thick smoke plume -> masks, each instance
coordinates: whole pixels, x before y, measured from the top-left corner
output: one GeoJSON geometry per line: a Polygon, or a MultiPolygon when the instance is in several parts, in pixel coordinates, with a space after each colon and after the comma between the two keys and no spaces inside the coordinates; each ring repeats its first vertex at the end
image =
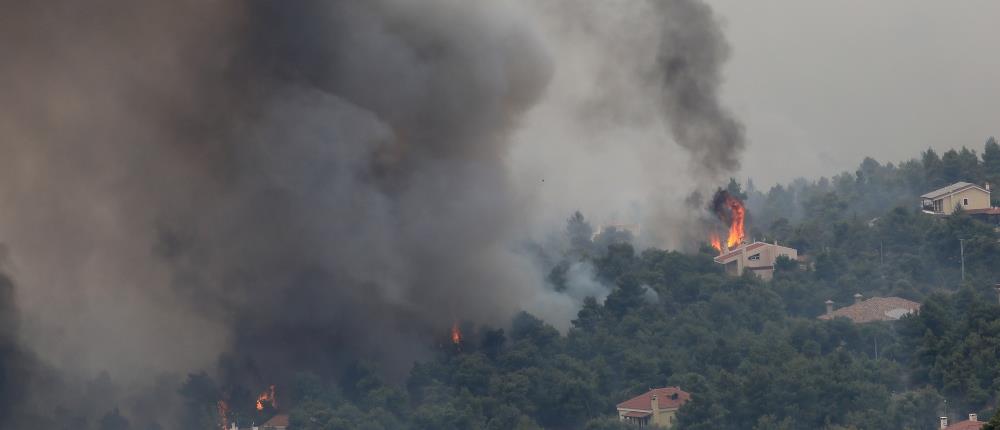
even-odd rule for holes
{"type": "Polygon", "coordinates": [[[662,74],[658,76],[662,85],[662,105],[676,143],[692,153],[695,169],[703,169],[709,179],[718,179],[738,170],[740,157],[745,144],[744,128],[721,103],[719,97],[722,75],[722,65],[729,55],[729,48],[710,7],[700,1],[686,0],[665,0],[656,3],[663,19],[661,23],[662,34],[658,63],[662,74]]]}
{"type": "MultiPolygon", "coordinates": [[[[46,364],[72,374],[92,375],[106,368],[119,380],[138,381],[162,371],[183,372],[211,367],[223,353],[236,377],[268,384],[299,368],[331,374],[349,360],[370,356],[403,373],[432,337],[461,319],[500,324],[536,297],[543,283],[533,263],[512,249],[529,234],[523,221],[542,205],[513,185],[510,162],[511,136],[547,94],[561,55],[532,17],[534,2],[396,1],[205,2],[201,1],[146,2],[100,1],[7,2],[0,18],[0,91],[6,101],[0,108],[0,241],[9,249],[11,282],[0,283],[6,310],[15,285],[24,320],[15,333],[46,364]]],[[[739,127],[715,100],[725,45],[706,5],[693,1],[650,2],[662,17],[659,55],[644,59],[662,66],[662,104],[677,140],[711,173],[734,168],[742,140],[739,127]]],[[[563,3],[568,17],[580,5],[563,3]]]]}

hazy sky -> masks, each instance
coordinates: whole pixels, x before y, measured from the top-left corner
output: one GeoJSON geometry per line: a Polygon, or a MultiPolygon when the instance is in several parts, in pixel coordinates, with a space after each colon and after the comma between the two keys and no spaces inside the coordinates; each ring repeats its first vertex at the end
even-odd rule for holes
{"type": "Polygon", "coordinates": [[[854,169],[866,154],[882,162],[909,159],[930,146],[940,151],[965,145],[980,151],[986,137],[1000,133],[1000,2],[987,0],[939,1],[890,0],[870,1],[858,0],[818,2],[795,0],[746,1],[742,0],[709,0],[721,18],[733,52],[725,71],[724,97],[746,126],[749,143],[744,159],[743,178],[751,176],[760,187],[802,176],[810,178],[854,169]]]}

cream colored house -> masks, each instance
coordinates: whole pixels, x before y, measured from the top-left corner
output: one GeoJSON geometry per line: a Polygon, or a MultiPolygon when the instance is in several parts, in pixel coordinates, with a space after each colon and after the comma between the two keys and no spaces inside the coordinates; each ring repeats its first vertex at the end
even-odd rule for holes
{"type": "Polygon", "coordinates": [[[738,277],[748,270],[765,280],[773,279],[774,266],[778,257],[785,256],[793,260],[798,260],[797,250],[792,248],[763,242],[756,242],[748,244],[743,244],[716,257],[714,261],[725,266],[726,273],[738,277]]]}
{"type": "Polygon", "coordinates": [[[653,425],[663,428],[672,428],[676,422],[676,414],[680,407],[690,400],[690,394],[677,387],[654,388],[645,393],[618,404],[617,408],[620,420],[641,427],[645,427],[653,425]]]}
{"type": "Polygon", "coordinates": [[[964,210],[976,210],[989,209],[991,205],[989,184],[985,184],[984,187],[965,182],[959,182],[925,194],[921,196],[923,211],[935,214],[944,215],[952,213],[956,207],[960,207],[964,210]]]}

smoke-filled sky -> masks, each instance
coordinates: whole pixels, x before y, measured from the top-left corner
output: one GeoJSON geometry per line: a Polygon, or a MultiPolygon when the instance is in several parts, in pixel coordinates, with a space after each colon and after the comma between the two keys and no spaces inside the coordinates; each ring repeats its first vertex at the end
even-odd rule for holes
{"type": "MultiPolygon", "coordinates": [[[[740,171],[764,182],[854,166],[863,155],[906,157],[938,138],[977,145],[990,113],[989,60],[964,58],[968,23],[954,20],[955,10],[913,16],[831,10],[826,14],[790,4],[778,9],[720,2],[721,13],[700,0],[510,0],[502,2],[371,0],[272,2],[7,1],[0,21],[0,266],[17,301],[19,340],[46,365],[85,378],[107,369],[116,380],[136,381],[159,372],[211,368],[222,353],[254,358],[256,370],[233,376],[273,380],[302,367],[322,372],[354,358],[373,357],[401,372],[456,320],[503,325],[517,310],[528,309],[560,327],[568,323],[581,296],[555,294],[544,284],[545,267],[530,250],[562,230],[570,213],[580,209],[594,222],[641,223],[640,246],[688,248],[700,210],[684,203],[692,191],[710,191],[740,171]],[[934,27],[951,16],[951,28],[934,27]]],[[[601,294],[585,266],[573,270],[582,294],[601,294]]]]}
{"type": "Polygon", "coordinates": [[[741,177],[751,176],[759,187],[801,176],[809,178],[854,169],[865,155],[884,162],[908,159],[931,146],[940,151],[965,145],[980,151],[988,135],[1000,135],[1000,90],[997,21],[1000,16],[1000,3],[989,0],[951,1],[915,0],[805,2],[793,0],[746,1],[736,0],[709,0],[721,18],[733,54],[724,72],[723,98],[746,124],[748,143],[741,177]]]}
{"type": "Polygon", "coordinates": [[[642,222],[647,245],[690,246],[681,232],[690,215],[680,202],[694,189],[710,189],[738,168],[745,142],[742,124],[719,99],[723,69],[732,52],[710,6],[698,0],[570,0],[483,2],[440,0],[169,2],[98,1],[10,2],[0,20],[0,92],[5,98],[0,110],[0,235],[3,269],[12,280],[23,320],[20,336],[45,364],[84,377],[107,369],[115,379],[134,380],[166,370],[181,372],[211,367],[220,354],[254,358],[253,370],[236,377],[275,379],[300,368],[328,372],[350,359],[373,358],[402,373],[432,343],[434,334],[458,320],[504,325],[517,310],[528,309],[562,327],[569,321],[578,297],[554,297],[543,281],[546,270],[526,248],[563,229],[566,217],[579,208],[596,221],[642,222]]]}

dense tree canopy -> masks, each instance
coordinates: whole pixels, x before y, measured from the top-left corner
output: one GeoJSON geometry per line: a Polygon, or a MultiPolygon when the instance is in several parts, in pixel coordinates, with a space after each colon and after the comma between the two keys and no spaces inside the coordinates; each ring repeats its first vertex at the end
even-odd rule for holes
{"type": "MultiPolygon", "coordinates": [[[[616,419],[615,405],[654,386],[677,385],[693,396],[678,414],[680,429],[934,429],[943,413],[955,419],[974,411],[1000,429],[1000,414],[994,414],[1000,391],[1000,306],[994,286],[1000,279],[1000,243],[996,220],[959,213],[944,217],[923,214],[918,195],[956,181],[1000,183],[1000,145],[990,137],[980,155],[973,149],[922,152],[919,158],[892,165],[865,158],[855,171],[812,181],[801,179],[765,190],[732,179],[724,186],[732,195],[747,199],[749,236],[798,248],[802,260],[778,259],[773,280],[729,276],[712,260],[716,252],[705,243],[693,251],[637,249],[628,230],[594,229],[582,212],[569,215],[558,246],[538,245],[552,294],[571,294],[581,270],[606,291],[583,299],[569,329],[561,332],[539,316],[521,312],[502,328],[464,324],[461,344],[440,341],[432,358],[416,362],[404,380],[386,380],[377,363],[359,360],[334,376],[302,369],[281,388],[282,408],[296,430],[385,429],[566,429],[617,430],[631,428],[616,419]],[[922,303],[921,312],[893,322],[855,324],[845,319],[819,320],[828,299],[840,306],[851,303],[858,292],[864,296],[896,296],[922,303]]],[[[216,429],[223,411],[228,422],[259,424],[279,411],[273,407],[253,408],[254,392],[203,372],[161,383],[159,391],[178,393],[177,421],[183,428],[216,429]]],[[[117,389],[106,373],[87,383],[91,415],[58,407],[48,415],[38,412],[38,428],[161,429],[149,417],[125,416],[103,394],[117,389]]],[[[9,301],[9,284],[0,276],[0,301],[9,301]]],[[[3,365],[17,363],[9,350],[3,365]]]]}
{"type": "MultiPolygon", "coordinates": [[[[382,382],[373,363],[359,363],[334,383],[304,372],[295,382],[292,423],[302,429],[628,429],[616,419],[614,405],[653,386],[679,385],[694,397],[678,414],[682,429],[937,428],[937,417],[946,412],[956,417],[972,411],[989,418],[1000,391],[1000,308],[992,286],[1000,276],[1000,252],[995,226],[963,214],[936,218],[919,212],[917,195],[958,180],[980,183],[1000,177],[1000,148],[992,138],[979,158],[973,150],[925,151],[920,159],[892,165],[865,158],[855,173],[776,186],[765,192],[731,181],[726,188],[748,199],[753,236],[798,247],[808,264],[779,260],[774,280],[766,283],[750,275],[729,278],[714,261],[711,247],[692,254],[654,249],[636,250],[626,236],[598,243],[584,215],[576,212],[567,220],[565,251],[551,265],[549,281],[556,292],[567,288],[567,268],[581,262],[594,266],[596,279],[609,287],[607,299],[587,298],[568,332],[563,334],[532,314],[518,314],[507,329],[481,327],[468,332],[461,346],[441,346],[435,359],[417,363],[403,386],[382,382]],[[818,320],[828,298],[843,306],[858,292],[866,296],[898,296],[923,303],[922,312],[896,322],[856,324],[844,319],[818,320]],[[961,282],[959,238],[965,239],[966,282],[961,282]]],[[[207,393],[212,388],[195,378],[188,385],[193,405],[199,404],[194,384],[207,393]]]]}

